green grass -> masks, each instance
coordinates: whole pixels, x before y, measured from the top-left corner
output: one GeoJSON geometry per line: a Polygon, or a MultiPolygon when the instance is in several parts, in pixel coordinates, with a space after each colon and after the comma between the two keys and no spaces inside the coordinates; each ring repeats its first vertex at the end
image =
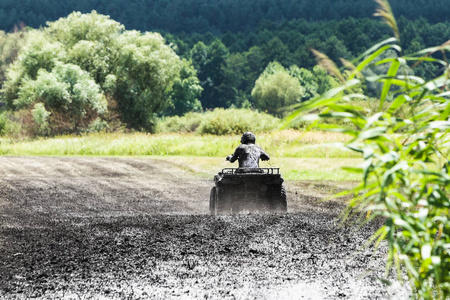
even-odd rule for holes
{"type": "MultiPolygon", "coordinates": [[[[223,168],[238,166],[225,161],[225,157],[233,152],[240,143],[240,135],[217,136],[213,135],[183,134],[154,134],[135,133],[129,134],[121,133],[101,134],[97,133],[78,137],[70,136],[64,136],[48,139],[43,138],[30,141],[16,142],[6,139],[0,139],[0,155],[19,156],[152,156],[158,159],[168,160],[204,178],[210,178],[223,168]]],[[[270,162],[261,162],[261,167],[279,167],[285,179],[290,180],[359,180],[358,175],[341,170],[341,166],[353,166],[359,163],[361,159],[353,153],[342,148],[338,143],[346,140],[345,136],[333,133],[315,132],[306,132],[291,130],[285,130],[257,135],[257,142],[271,157],[270,162]]]]}
{"type": "MultiPolygon", "coordinates": [[[[130,134],[122,133],[98,133],[81,136],[64,136],[48,139],[42,138],[30,141],[16,142],[6,139],[0,139],[0,155],[33,155],[56,156],[72,155],[79,156],[89,155],[96,156],[143,156],[154,155],[220,157],[231,154],[240,142],[240,135],[234,135],[218,136],[214,135],[182,134],[169,133],[152,135],[143,133],[134,133],[130,134]]],[[[267,153],[274,157],[300,157],[323,158],[359,158],[356,154],[342,148],[338,143],[345,141],[345,136],[341,135],[319,132],[304,132],[292,130],[272,132],[258,135],[257,142],[267,153]]]]}
{"type": "MultiPolygon", "coordinates": [[[[274,157],[269,162],[261,162],[259,167],[275,167],[279,168],[282,175],[285,180],[319,180],[342,181],[351,181],[360,180],[360,175],[348,172],[342,169],[343,166],[354,166],[361,163],[363,159],[349,158],[340,159],[332,158],[293,158],[289,157],[281,158],[274,157]]],[[[174,156],[170,157],[164,156],[156,156],[153,158],[166,160],[175,164],[186,170],[188,170],[200,177],[212,179],[215,174],[223,168],[236,167],[237,163],[232,164],[226,161],[224,157],[190,157],[174,156]]]]}

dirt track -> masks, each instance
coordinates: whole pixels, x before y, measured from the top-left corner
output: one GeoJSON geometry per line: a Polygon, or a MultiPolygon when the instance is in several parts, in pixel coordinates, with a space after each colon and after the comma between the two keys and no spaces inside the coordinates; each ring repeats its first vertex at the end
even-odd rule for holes
{"type": "Polygon", "coordinates": [[[34,157],[0,157],[0,297],[9,299],[42,298],[86,299],[297,299],[372,299],[404,296],[401,291],[388,291],[374,278],[384,273],[384,256],[382,252],[374,255],[370,249],[357,251],[376,228],[376,224],[355,232],[347,228],[337,228],[335,220],[343,206],[337,202],[317,203],[331,189],[340,189],[334,183],[287,182],[289,214],[279,215],[249,215],[212,217],[208,215],[208,201],[212,180],[205,180],[168,161],[145,158],[60,158],[34,157]]]}

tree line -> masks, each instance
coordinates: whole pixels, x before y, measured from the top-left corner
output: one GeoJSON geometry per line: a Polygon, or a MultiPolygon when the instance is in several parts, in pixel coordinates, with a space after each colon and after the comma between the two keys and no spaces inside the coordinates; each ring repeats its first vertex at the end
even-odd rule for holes
{"type": "MultiPolygon", "coordinates": [[[[157,117],[180,115],[193,111],[211,110],[217,108],[253,108],[283,117],[283,109],[309,99],[336,85],[337,79],[316,65],[316,59],[311,50],[315,49],[337,62],[342,58],[351,62],[375,43],[387,38],[390,32],[386,25],[370,18],[310,22],[306,20],[294,20],[282,22],[262,21],[252,32],[228,32],[224,34],[202,33],[155,33],[126,30],[124,25],[106,16],[93,11],[87,14],[76,12],[37,30],[25,26],[7,34],[0,31],[0,77],[1,95],[0,104],[10,111],[29,111],[18,118],[29,125],[34,134],[44,135],[95,130],[124,126],[138,130],[153,131],[157,117]]],[[[441,44],[450,39],[450,26],[446,23],[431,24],[424,18],[412,21],[402,17],[398,21],[404,53],[412,53],[421,49],[441,44]]],[[[430,79],[443,70],[432,64],[420,64],[411,68],[405,68],[404,72],[430,79]]],[[[364,69],[365,76],[381,74],[386,70],[376,65],[364,69]]],[[[379,85],[368,82],[366,88],[369,94],[376,96],[380,89],[379,85]]],[[[391,58],[402,53],[385,52],[391,58]]],[[[0,117],[0,132],[6,126],[0,117]]]]}
{"type": "MultiPolygon", "coordinates": [[[[241,107],[255,104],[255,100],[251,93],[256,81],[263,73],[270,63],[275,62],[288,69],[292,66],[297,66],[312,72],[317,63],[316,58],[310,50],[314,49],[325,54],[333,61],[338,62],[343,58],[350,61],[358,57],[376,43],[389,37],[390,29],[384,24],[372,19],[359,19],[349,18],[338,21],[309,22],[305,20],[296,20],[279,23],[268,21],[262,21],[255,30],[246,34],[241,32],[235,33],[228,32],[222,35],[216,36],[210,33],[178,34],[165,34],[166,41],[175,45],[175,51],[182,57],[192,62],[197,71],[203,90],[200,100],[204,108],[225,107],[241,107]]],[[[422,49],[442,44],[450,39],[450,26],[446,23],[431,24],[422,18],[412,21],[405,18],[399,18],[398,23],[400,30],[402,48],[405,53],[413,53],[422,49]]],[[[437,65],[430,64],[419,64],[410,71],[419,76],[426,78],[431,78],[442,72],[437,65]]],[[[330,82],[322,78],[319,72],[315,72],[315,78],[311,80],[311,85],[320,82],[330,82]]],[[[370,93],[375,96],[377,87],[369,86],[370,93]]],[[[367,71],[382,72],[374,68],[367,71]]],[[[304,78],[312,78],[304,72],[304,78]]]]}
{"type": "MultiPolygon", "coordinates": [[[[304,19],[310,22],[333,20],[340,20],[346,18],[370,18],[376,5],[373,0],[324,0],[320,1],[312,0],[249,0],[245,1],[233,0],[155,0],[151,1],[137,0],[67,0],[63,1],[55,0],[1,0],[0,5],[0,29],[10,31],[13,26],[22,22],[31,27],[38,28],[45,25],[47,21],[54,21],[69,14],[73,11],[88,13],[95,9],[101,14],[110,15],[112,19],[124,24],[126,28],[144,31],[160,31],[175,33],[213,32],[215,35],[229,32],[249,32],[254,30],[263,19],[278,23],[295,19],[304,19]]],[[[429,23],[446,22],[450,13],[450,8],[445,0],[412,1],[408,0],[392,0],[391,5],[396,17],[405,17],[412,20],[423,16],[429,23]]]]}

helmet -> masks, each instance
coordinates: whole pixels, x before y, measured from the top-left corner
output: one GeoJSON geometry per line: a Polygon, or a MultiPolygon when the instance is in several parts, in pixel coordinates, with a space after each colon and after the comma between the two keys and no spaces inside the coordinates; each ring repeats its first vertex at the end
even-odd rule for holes
{"type": "Polygon", "coordinates": [[[256,135],[251,132],[246,132],[242,135],[241,139],[241,143],[243,144],[247,144],[250,143],[254,144],[256,140],[256,135]]]}

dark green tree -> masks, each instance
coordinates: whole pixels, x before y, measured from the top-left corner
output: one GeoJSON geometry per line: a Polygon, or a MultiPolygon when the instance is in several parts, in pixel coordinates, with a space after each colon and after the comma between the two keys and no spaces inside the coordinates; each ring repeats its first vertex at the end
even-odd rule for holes
{"type": "Polygon", "coordinates": [[[263,51],[265,54],[265,62],[268,63],[273,61],[277,61],[283,65],[284,66],[289,66],[292,62],[289,60],[290,56],[290,52],[288,47],[282,42],[280,38],[276,37],[272,39],[266,44],[261,47],[263,51]]]}
{"type": "Polygon", "coordinates": [[[169,107],[167,107],[163,113],[163,115],[170,116],[177,115],[181,116],[188,112],[194,112],[202,110],[202,106],[199,98],[203,89],[202,88],[195,69],[189,61],[183,60],[183,65],[179,77],[175,80],[171,94],[172,102],[169,107]]]}
{"type": "Polygon", "coordinates": [[[208,109],[218,107],[226,107],[228,99],[221,92],[220,86],[224,80],[224,71],[227,59],[229,55],[229,50],[221,41],[217,39],[211,45],[207,46],[202,42],[197,43],[191,51],[191,58],[194,66],[196,67],[203,91],[202,95],[200,99],[203,107],[208,109]]]}

